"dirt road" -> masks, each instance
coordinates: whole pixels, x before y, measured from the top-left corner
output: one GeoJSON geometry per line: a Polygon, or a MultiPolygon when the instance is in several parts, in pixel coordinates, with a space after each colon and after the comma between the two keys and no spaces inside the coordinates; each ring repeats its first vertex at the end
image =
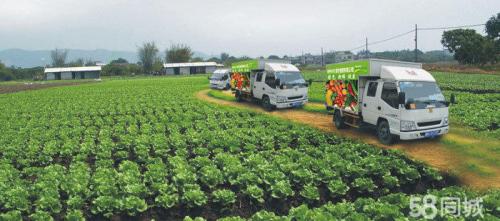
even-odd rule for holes
{"type": "MultiPolygon", "coordinates": [[[[324,131],[333,133],[354,139],[383,148],[397,149],[401,150],[411,158],[417,160],[422,161],[442,171],[456,175],[463,184],[479,189],[496,188],[500,188],[500,168],[497,163],[495,166],[485,162],[476,156],[464,155],[443,144],[442,140],[450,140],[454,142],[465,142],[469,145],[480,142],[475,138],[451,133],[439,139],[432,139],[413,141],[401,141],[394,145],[388,146],[379,143],[374,132],[369,129],[355,129],[337,130],[332,123],[332,116],[326,114],[309,112],[299,109],[294,109],[278,110],[271,112],[266,112],[259,105],[248,103],[238,103],[215,98],[208,95],[208,90],[203,90],[196,93],[196,97],[202,100],[222,105],[231,106],[253,110],[260,113],[267,114],[295,122],[309,125],[320,129],[324,131]],[[484,171],[488,171],[488,175],[480,174],[471,169],[471,165],[480,168],[484,171]]],[[[487,153],[494,154],[498,157],[498,153],[487,153]]]]}

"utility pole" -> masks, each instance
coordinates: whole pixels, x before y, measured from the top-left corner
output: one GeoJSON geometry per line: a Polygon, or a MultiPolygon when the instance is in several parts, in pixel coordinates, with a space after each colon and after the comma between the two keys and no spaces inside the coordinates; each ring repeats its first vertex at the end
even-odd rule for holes
{"type": "Polygon", "coordinates": [[[366,58],[370,57],[369,56],[368,51],[368,39],[366,36],[365,46],[365,50],[366,58]]]}
{"type": "Polygon", "coordinates": [[[415,56],[415,62],[418,62],[418,47],[417,42],[418,44],[417,38],[418,40],[417,36],[418,28],[417,29],[417,24],[415,24],[415,52],[414,50],[415,56]]]}
{"type": "Polygon", "coordinates": [[[324,57],[323,51],[323,47],[321,47],[321,65],[322,67],[325,66],[324,57]]]}

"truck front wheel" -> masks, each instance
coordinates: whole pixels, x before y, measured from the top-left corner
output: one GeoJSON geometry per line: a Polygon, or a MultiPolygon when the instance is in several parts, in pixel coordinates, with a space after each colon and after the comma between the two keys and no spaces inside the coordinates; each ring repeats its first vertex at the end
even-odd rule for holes
{"type": "Polygon", "coordinates": [[[339,129],[344,129],[346,126],[344,122],[344,120],[339,110],[335,110],[333,118],[333,122],[334,122],[336,128],[339,129]]]}
{"type": "Polygon", "coordinates": [[[390,132],[390,128],[388,122],[385,120],[381,120],[377,126],[377,133],[378,137],[381,142],[382,143],[386,145],[390,145],[394,143],[395,137],[390,132]]]}
{"type": "Polygon", "coordinates": [[[263,96],[262,101],[262,105],[266,111],[270,111],[274,110],[274,104],[273,106],[270,102],[270,100],[268,96],[263,96]]]}

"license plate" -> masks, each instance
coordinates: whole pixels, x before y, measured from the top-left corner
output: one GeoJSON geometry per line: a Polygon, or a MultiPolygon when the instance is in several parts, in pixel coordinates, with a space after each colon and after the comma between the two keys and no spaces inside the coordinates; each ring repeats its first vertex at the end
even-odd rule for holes
{"type": "Polygon", "coordinates": [[[435,131],[430,131],[425,133],[424,136],[427,137],[434,137],[438,135],[439,133],[439,131],[437,130],[435,131]]]}
{"type": "Polygon", "coordinates": [[[297,103],[292,103],[293,108],[294,107],[301,106],[302,104],[302,102],[295,102],[297,103]]]}

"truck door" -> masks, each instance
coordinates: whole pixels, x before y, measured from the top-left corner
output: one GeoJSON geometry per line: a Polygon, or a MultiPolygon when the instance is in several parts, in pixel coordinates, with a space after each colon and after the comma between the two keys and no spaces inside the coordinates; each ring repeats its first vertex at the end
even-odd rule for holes
{"type": "Polygon", "coordinates": [[[262,89],[263,90],[262,94],[264,94],[268,96],[273,104],[276,98],[276,90],[275,79],[276,81],[275,74],[272,72],[265,72],[265,77],[262,89]]]}
{"type": "Polygon", "coordinates": [[[362,111],[363,121],[370,124],[375,125],[376,125],[378,117],[379,117],[378,102],[378,97],[380,96],[377,96],[378,86],[379,83],[375,81],[368,81],[364,91],[364,95],[362,101],[362,111]]]}
{"type": "Polygon", "coordinates": [[[380,97],[381,101],[379,105],[381,108],[381,114],[388,122],[392,133],[396,133],[400,128],[400,118],[398,98],[398,94],[397,87],[396,83],[392,82],[384,82],[382,88],[380,97]]]}
{"type": "Polygon", "coordinates": [[[262,99],[263,92],[264,88],[264,84],[263,79],[264,72],[258,72],[254,75],[255,79],[253,84],[252,93],[253,91],[253,96],[258,99],[262,99]]]}

